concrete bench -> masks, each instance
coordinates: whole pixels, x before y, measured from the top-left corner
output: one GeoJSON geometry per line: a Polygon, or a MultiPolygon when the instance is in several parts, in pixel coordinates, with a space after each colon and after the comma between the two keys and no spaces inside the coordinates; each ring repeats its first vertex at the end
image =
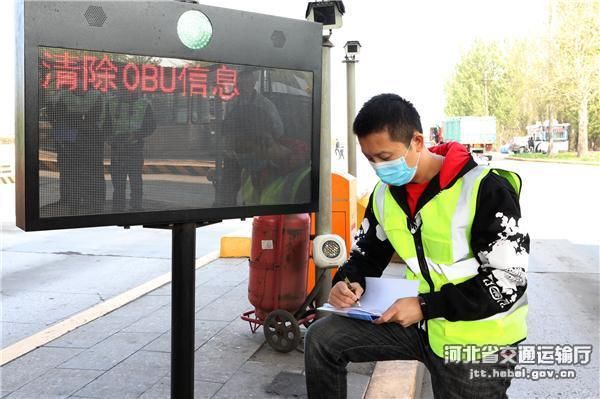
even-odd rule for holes
{"type": "Polygon", "coordinates": [[[364,397],[366,399],[416,399],[421,397],[421,389],[423,382],[423,376],[425,369],[424,365],[420,362],[416,361],[381,361],[376,364],[364,397]]]}

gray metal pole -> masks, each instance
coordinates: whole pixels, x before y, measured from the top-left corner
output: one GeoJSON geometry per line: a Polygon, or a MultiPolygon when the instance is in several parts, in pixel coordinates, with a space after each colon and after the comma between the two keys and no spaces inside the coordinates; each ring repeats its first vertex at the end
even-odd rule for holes
{"type": "MultiPolygon", "coordinates": [[[[321,110],[320,163],[319,206],[319,211],[316,215],[316,234],[319,235],[331,233],[332,226],[331,171],[331,123],[330,58],[330,52],[333,45],[329,40],[329,36],[324,36],[322,47],[322,87],[321,110]]],[[[330,270],[316,268],[316,278],[318,282],[320,277],[325,272],[325,276],[322,280],[319,287],[319,294],[316,299],[317,305],[320,306],[327,302],[331,284],[331,274],[330,270]]]]}
{"type": "Polygon", "coordinates": [[[347,141],[348,173],[357,178],[356,142],[356,138],[353,132],[352,126],[356,113],[355,73],[355,68],[356,60],[345,60],[347,72],[347,141]]]}

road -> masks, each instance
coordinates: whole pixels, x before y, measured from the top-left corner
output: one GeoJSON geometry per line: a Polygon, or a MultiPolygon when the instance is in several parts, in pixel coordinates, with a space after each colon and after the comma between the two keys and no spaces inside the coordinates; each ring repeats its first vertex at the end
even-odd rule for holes
{"type": "MultiPolygon", "coordinates": [[[[1,290],[2,310],[2,349],[64,319],[170,271],[171,231],[136,227],[127,230],[116,227],[110,227],[24,233],[15,226],[14,205],[14,184],[0,184],[0,219],[2,230],[0,235],[2,280],[1,290]]],[[[232,220],[198,229],[197,234],[196,256],[200,257],[218,249],[221,235],[248,228],[249,221],[232,220]]]]}
{"type": "Polygon", "coordinates": [[[542,379],[538,381],[523,379],[514,379],[508,395],[512,398],[545,398],[552,397],[575,398],[596,398],[600,396],[600,388],[598,384],[600,337],[600,214],[598,210],[600,195],[600,168],[582,165],[553,164],[515,161],[500,161],[493,166],[514,170],[520,174],[524,182],[521,200],[523,214],[527,222],[531,238],[531,250],[528,293],[530,312],[528,319],[529,333],[525,344],[571,345],[593,344],[592,362],[587,366],[571,365],[531,365],[528,369],[573,369],[576,373],[576,379],[542,379]]]}

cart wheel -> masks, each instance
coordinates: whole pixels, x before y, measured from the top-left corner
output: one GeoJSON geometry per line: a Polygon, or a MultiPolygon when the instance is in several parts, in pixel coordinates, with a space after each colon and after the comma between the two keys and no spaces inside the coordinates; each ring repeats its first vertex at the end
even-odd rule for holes
{"type": "Polygon", "coordinates": [[[285,353],[292,351],[298,346],[301,337],[298,323],[291,313],[281,309],[277,309],[270,313],[265,320],[264,325],[264,333],[266,341],[271,347],[277,351],[285,353]]]}

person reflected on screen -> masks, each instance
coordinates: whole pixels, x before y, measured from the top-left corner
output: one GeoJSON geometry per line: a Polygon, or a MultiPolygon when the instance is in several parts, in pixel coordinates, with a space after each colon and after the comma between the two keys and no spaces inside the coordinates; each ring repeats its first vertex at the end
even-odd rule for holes
{"type": "Polygon", "coordinates": [[[130,189],[130,197],[129,208],[133,211],[142,210],[143,188],[142,174],[144,162],[144,139],[153,133],[156,128],[156,124],[150,101],[140,96],[139,91],[130,91],[122,88],[118,94],[110,99],[109,108],[111,127],[110,143],[111,147],[111,165],[110,169],[113,188],[112,208],[113,212],[123,212],[126,208],[126,182],[129,177],[130,189]]]}
{"type": "MultiPolygon", "coordinates": [[[[220,146],[222,157],[222,166],[218,165],[221,169],[215,181],[215,206],[233,206],[238,204],[238,196],[242,183],[242,173],[245,166],[240,164],[248,160],[249,145],[251,141],[260,137],[268,144],[276,143],[284,134],[284,126],[276,106],[260,92],[260,78],[262,70],[246,69],[237,74],[237,87],[240,95],[228,105],[222,127],[220,146]]],[[[263,152],[270,153],[277,150],[271,148],[262,150],[263,152]]],[[[250,165],[246,162],[245,168],[249,170],[250,165]]],[[[262,159],[263,164],[268,162],[268,159],[262,159]]],[[[256,169],[260,165],[255,165],[256,169]]]]}
{"type": "Polygon", "coordinates": [[[103,210],[106,193],[103,162],[104,154],[105,128],[105,104],[104,97],[98,92],[90,89],[84,91],[80,84],[73,90],[64,88],[57,92],[48,105],[48,115],[52,125],[52,135],[57,154],[57,163],[59,175],[59,188],[60,198],[57,204],[59,213],[75,214],[84,213],[97,213],[103,210]]]}
{"type": "Polygon", "coordinates": [[[258,134],[242,148],[236,154],[236,158],[242,169],[241,199],[243,205],[268,205],[309,202],[310,169],[309,146],[301,140],[286,137],[282,137],[277,140],[267,134],[258,134]]]}

